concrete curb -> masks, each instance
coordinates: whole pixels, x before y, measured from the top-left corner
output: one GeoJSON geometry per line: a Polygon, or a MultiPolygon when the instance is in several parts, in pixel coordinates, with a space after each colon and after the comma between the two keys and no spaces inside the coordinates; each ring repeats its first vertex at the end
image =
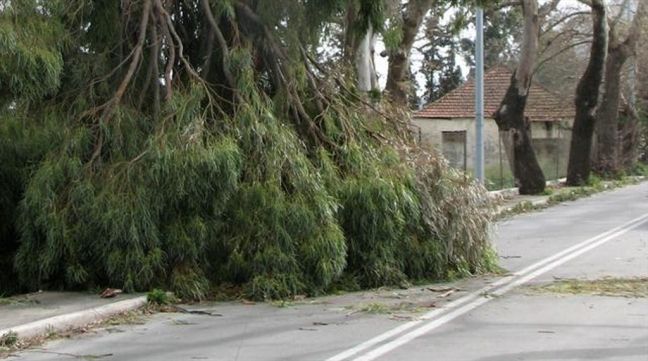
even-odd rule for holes
{"type": "Polygon", "coordinates": [[[138,297],[84,310],[52,317],[9,328],[5,329],[0,329],[0,337],[12,332],[17,334],[18,338],[31,338],[41,336],[53,332],[65,331],[86,326],[94,322],[100,321],[111,316],[140,308],[147,304],[147,296],[138,297]]]}
{"type": "Polygon", "coordinates": [[[498,206],[495,212],[495,216],[499,216],[504,213],[513,210],[516,206],[525,202],[526,202],[530,203],[533,207],[537,207],[546,206],[549,202],[549,196],[543,197],[545,198],[534,200],[527,200],[519,202],[514,205],[504,207],[500,206],[498,206]]]}
{"type": "MultiPolygon", "coordinates": [[[[490,191],[488,192],[490,196],[497,198],[499,197],[504,198],[508,198],[517,195],[519,195],[519,188],[515,187],[516,188],[500,189],[502,190],[490,191]]],[[[556,184],[563,183],[566,181],[566,178],[559,178],[561,179],[551,180],[546,182],[546,185],[549,186],[556,184]]]]}

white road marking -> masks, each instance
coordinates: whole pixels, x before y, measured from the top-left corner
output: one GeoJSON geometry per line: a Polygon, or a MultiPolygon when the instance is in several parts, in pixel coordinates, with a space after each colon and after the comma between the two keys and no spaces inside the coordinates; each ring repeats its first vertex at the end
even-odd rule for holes
{"type": "Polygon", "coordinates": [[[619,226],[579,243],[529,266],[465,296],[449,303],[443,307],[424,314],[419,320],[411,321],[377,336],[354,347],[325,360],[328,361],[342,361],[373,347],[385,341],[417,326],[421,327],[408,332],[397,338],[354,359],[354,361],[368,361],[373,360],[454,319],[488,302],[492,299],[483,295],[492,294],[498,296],[502,295],[516,287],[524,284],[544,273],[549,271],[637,227],[648,220],[648,213],[619,226]]]}

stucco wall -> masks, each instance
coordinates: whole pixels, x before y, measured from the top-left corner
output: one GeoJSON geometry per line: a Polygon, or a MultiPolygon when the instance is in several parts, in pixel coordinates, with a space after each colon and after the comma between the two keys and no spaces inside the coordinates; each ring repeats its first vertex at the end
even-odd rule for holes
{"type": "MultiPolygon", "coordinates": [[[[473,169],[475,160],[474,157],[474,150],[476,145],[475,130],[475,123],[474,119],[426,119],[416,118],[412,121],[419,129],[419,138],[422,143],[431,145],[441,151],[442,141],[442,132],[447,131],[466,131],[466,140],[467,146],[466,157],[467,169],[473,169]]],[[[485,119],[484,126],[484,155],[486,164],[495,163],[499,161],[499,138],[497,125],[493,119],[485,119]]]]}
{"type": "MultiPolygon", "coordinates": [[[[531,126],[531,132],[537,156],[547,178],[563,177],[565,173],[568,154],[568,147],[571,134],[568,123],[555,122],[548,125],[541,122],[533,122],[531,126]]],[[[436,148],[442,153],[442,131],[466,131],[466,167],[468,171],[474,170],[475,128],[475,119],[438,119],[416,118],[412,121],[418,128],[420,141],[436,148]]],[[[484,151],[486,176],[493,178],[511,178],[510,170],[504,149],[500,147],[499,134],[495,121],[491,118],[486,118],[484,124],[484,151]]],[[[497,180],[499,182],[504,186],[503,181],[497,180]]]]}

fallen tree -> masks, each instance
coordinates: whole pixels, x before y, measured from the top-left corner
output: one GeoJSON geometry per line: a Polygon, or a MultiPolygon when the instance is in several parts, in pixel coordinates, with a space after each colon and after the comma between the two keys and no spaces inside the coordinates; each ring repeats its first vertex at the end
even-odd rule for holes
{"type": "Polygon", "coordinates": [[[320,22],[304,20],[315,13],[322,21],[342,11],[336,1],[298,3],[290,6],[258,1],[173,1],[107,2],[80,0],[64,5],[40,5],[28,0],[7,3],[2,16],[3,52],[14,55],[29,45],[39,50],[25,52],[21,61],[0,67],[0,81],[11,84],[2,100],[0,179],[10,185],[10,197],[3,198],[2,244],[5,272],[16,271],[19,284],[12,276],[1,288],[87,288],[107,285],[132,291],[164,286],[187,298],[201,299],[213,285],[228,283],[242,286],[248,296],[263,299],[324,292],[341,279],[366,287],[484,271],[493,265],[488,237],[490,215],[484,190],[448,168],[436,155],[416,147],[399,110],[367,103],[349,79],[333,77],[344,72],[322,66],[314,56],[320,22]]]}

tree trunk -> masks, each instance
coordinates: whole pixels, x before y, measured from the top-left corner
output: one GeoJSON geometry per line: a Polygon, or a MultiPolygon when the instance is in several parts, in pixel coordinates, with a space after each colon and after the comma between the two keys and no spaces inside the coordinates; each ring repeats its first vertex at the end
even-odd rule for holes
{"type": "MultiPolygon", "coordinates": [[[[636,147],[637,143],[635,139],[631,134],[636,127],[632,127],[632,117],[628,117],[630,123],[624,124],[625,132],[620,132],[619,117],[619,109],[621,97],[621,73],[627,60],[636,54],[636,48],[641,32],[641,23],[645,14],[645,2],[639,3],[639,5],[626,39],[622,42],[619,41],[614,23],[610,26],[607,58],[605,69],[604,94],[596,118],[596,129],[597,141],[595,163],[595,167],[598,172],[612,176],[617,174],[625,164],[632,147],[636,147]],[[624,134],[623,143],[619,144],[620,134],[624,134]],[[624,153],[623,157],[620,152],[624,153]],[[626,139],[629,143],[625,143],[626,139]]],[[[629,105],[630,110],[635,105],[629,105]]],[[[630,160],[635,158],[629,155],[630,160]]]]}
{"type": "Polygon", "coordinates": [[[593,41],[591,46],[590,57],[587,67],[577,86],[575,101],[576,112],[572,131],[567,176],[567,184],[571,186],[577,186],[585,184],[588,180],[591,169],[591,155],[592,141],[595,123],[595,113],[599,100],[599,90],[603,77],[606,61],[608,37],[606,11],[604,0],[592,0],[593,41]]]}
{"type": "Polygon", "coordinates": [[[639,158],[640,134],[639,116],[636,109],[631,104],[625,104],[625,113],[627,114],[627,118],[620,124],[619,131],[621,143],[618,151],[619,161],[618,159],[619,166],[623,169],[630,169],[635,165],[639,158]]]}
{"type": "Polygon", "coordinates": [[[374,59],[377,35],[370,22],[364,34],[360,33],[357,29],[358,13],[360,10],[355,2],[351,1],[347,6],[344,25],[345,29],[343,51],[343,56],[344,60],[347,64],[352,65],[355,72],[357,88],[361,91],[368,92],[374,90],[379,90],[377,74],[374,59]]]}
{"type": "Polygon", "coordinates": [[[367,30],[354,52],[354,62],[357,74],[357,82],[359,90],[369,92],[367,91],[379,90],[377,75],[374,61],[376,36],[372,26],[370,24],[367,30]]]}
{"type": "Polygon", "coordinates": [[[519,188],[520,194],[537,194],[543,192],[546,184],[545,178],[536,157],[529,132],[529,121],[524,115],[529,89],[531,85],[533,65],[536,61],[539,30],[538,5],[536,0],[523,0],[522,4],[525,22],[524,29],[524,35],[520,60],[517,68],[512,77],[508,90],[495,115],[495,119],[504,143],[512,145],[512,151],[506,151],[512,168],[516,184],[519,188]]]}
{"type": "Polygon", "coordinates": [[[409,59],[411,50],[422,21],[432,4],[432,0],[410,0],[403,15],[402,39],[397,49],[390,52],[388,62],[388,72],[385,90],[395,103],[405,106],[409,103],[407,98],[409,89],[409,59]]]}
{"type": "MultiPolygon", "coordinates": [[[[605,73],[604,92],[600,106],[596,116],[596,146],[595,163],[594,167],[596,171],[602,174],[613,176],[619,172],[618,141],[619,135],[618,131],[619,125],[618,119],[619,113],[618,111],[620,99],[621,71],[626,60],[621,50],[618,46],[609,46],[607,60],[605,67],[605,73]]],[[[610,31],[610,44],[612,44],[613,35],[610,31]]]]}
{"type": "Polygon", "coordinates": [[[546,184],[546,180],[537,160],[531,141],[529,130],[530,125],[528,119],[524,117],[524,111],[528,95],[528,91],[521,95],[514,74],[512,77],[511,84],[501,104],[500,108],[494,116],[504,143],[510,150],[506,152],[512,169],[516,184],[519,188],[519,194],[537,194],[543,192],[546,184]]]}
{"type": "Polygon", "coordinates": [[[346,14],[344,22],[344,26],[345,30],[344,36],[343,55],[344,61],[350,64],[353,62],[354,57],[354,53],[357,46],[357,35],[353,28],[357,17],[357,12],[356,5],[354,1],[350,1],[348,5],[346,10],[346,14]]]}

